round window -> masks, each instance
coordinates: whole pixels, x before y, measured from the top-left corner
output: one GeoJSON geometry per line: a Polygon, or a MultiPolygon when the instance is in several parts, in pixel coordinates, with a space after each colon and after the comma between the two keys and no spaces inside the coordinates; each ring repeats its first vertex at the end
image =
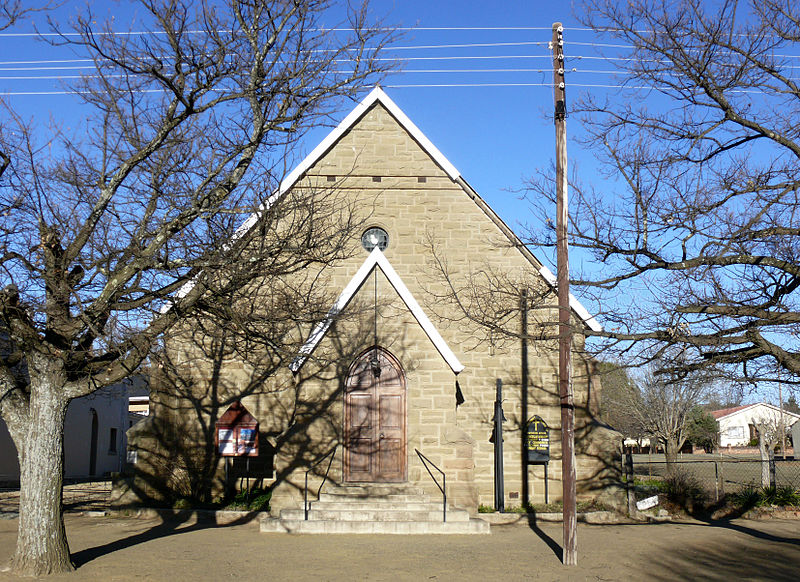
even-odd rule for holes
{"type": "Polygon", "coordinates": [[[372,227],[364,232],[361,238],[362,245],[364,249],[370,252],[377,246],[382,252],[388,247],[389,239],[387,232],[381,228],[377,227],[372,227]]]}

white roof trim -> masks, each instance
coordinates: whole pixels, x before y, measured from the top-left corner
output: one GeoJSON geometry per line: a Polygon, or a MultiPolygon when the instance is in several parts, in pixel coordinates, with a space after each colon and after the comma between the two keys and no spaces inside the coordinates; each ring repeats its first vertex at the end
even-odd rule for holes
{"type": "MultiPolygon", "coordinates": [[[[597,321],[579,301],[571,292],[569,295],[569,302],[570,306],[583,320],[586,325],[593,331],[600,332],[603,328],[597,321]]],[[[557,289],[557,279],[550,269],[545,266],[541,266],[540,273],[551,286],[555,289],[557,289]]]]}
{"type": "Polygon", "coordinates": [[[375,87],[350,113],[342,122],[326,136],[282,182],[277,194],[281,195],[291,189],[300,178],[349,130],[354,126],[363,115],[374,103],[379,102],[396,118],[401,125],[445,171],[452,180],[456,180],[460,174],[454,166],[390,98],[380,87],[375,87]]]}
{"type": "Polygon", "coordinates": [[[342,312],[376,266],[380,268],[392,286],[404,302],[431,341],[452,370],[456,375],[465,368],[457,358],[394,269],[377,246],[370,254],[344,289],[328,313],[326,319],[317,324],[300,350],[299,354],[289,366],[290,370],[296,373],[302,366],[316,347],[332,324],[335,317],[342,312]]]}
{"type": "MultiPolygon", "coordinates": [[[[740,409],[715,419],[718,421],[724,420],[734,416],[751,413],[753,408],[761,406],[766,407],[776,412],[780,413],[781,409],[777,406],[764,402],[760,402],[747,405],[740,409]]],[[[800,415],[784,409],[783,411],[783,415],[793,417],[798,420],[800,420],[800,415]]]]}
{"type": "MultiPolygon", "coordinates": [[[[380,87],[375,87],[303,160],[300,164],[285,177],[278,188],[258,210],[250,215],[246,221],[239,226],[225,248],[246,234],[275,202],[279,198],[293,187],[300,179],[346,132],[352,128],[369,108],[376,102],[380,102],[398,121],[421,146],[444,170],[453,181],[461,176],[454,166],[390,98],[380,87]]],[[[196,277],[183,285],[176,293],[175,297],[179,299],[188,294],[195,286],[196,277]]],[[[164,314],[171,309],[175,300],[169,300],[159,311],[164,314]]]]}
{"type": "MultiPolygon", "coordinates": [[[[373,104],[380,102],[400,124],[447,174],[454,182],[460,178],[460,173],[455,167],[379,86],[375,87],[284,179],[277,190],[236,230],[230,242],[226,244],[226,249],[234,242],[246,234],[275,202],[295,185],[308,170],[321,159],[328,150],[348,131],[352,128],[373,104]]],[[[592,331],[602,331],[602,326],[570,292],[570,306],[592,331]]],[[[176,299],[182,298],[194,288],[196,281],[196,276],[178,290],[175,295],[176,299]]],[[[542,266],[540,273],[552,287],[556,289],[556,278],[547,267],[542,266]]],[[[170,298],[161,309],[161,313],[165,313],[171,309],[175,300],[170,298]]],[[[327,328],[321,332],[324,335],[327,328]]]]}

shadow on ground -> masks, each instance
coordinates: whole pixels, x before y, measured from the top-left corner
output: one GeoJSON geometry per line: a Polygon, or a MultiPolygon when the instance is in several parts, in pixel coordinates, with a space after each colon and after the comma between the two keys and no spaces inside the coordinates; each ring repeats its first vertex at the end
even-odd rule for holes
{"type": "Polygon", "coordinates": [[[186,516],[180,515],[165,519],[159,524],[145,531],[101,545],[74,552],[71,555],[74,566],[78,568],[102,556],[132,547],[139,544],[162,538],[208,529],[221,529],[245,524],[250,522],[258,516],[260,512],[250,512],[235,520],[221,524],[211,519],[199,519],[187,512],[186,516]]]}
{"type": "Polygon", "coordinates": [[[537,522],[535,513],[528,513],[528,523],[531,530],[551,549],[558,559],[559,561],[563,561],[563,550],[562,546],[541,529],[537,524],[537,522]]]}
{"type": "MultiPolygon", "coordinates": [[[[721,521],[694,525],[705,530],[702,543],[684,545],[653,552],[651,556],[652,569],[648,577],[654,580],[695,579],[728,581],[733,580],[754,580],[797,581],[800,569],[800,526],[793,529],[799,533],[793,536],[782,536],[759,531],[756,526],[750,527],[742,524],[721,521]],[[708,534],[709,528],[719,534],[732,531],[750,538],[739,536],[708,534]],[[753,545],[752,537],[762,542],[753,545]]],[[[687,541],[695,536],[687,536],[687,541]]]]}

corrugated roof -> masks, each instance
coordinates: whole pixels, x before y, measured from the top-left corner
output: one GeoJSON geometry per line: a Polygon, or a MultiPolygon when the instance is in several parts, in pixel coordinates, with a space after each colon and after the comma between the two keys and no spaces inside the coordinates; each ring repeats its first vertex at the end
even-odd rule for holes
{"type": "Polygon", "coordinates": [[[714,418],[718,420],[721,418],[750,407],[756,404],[747,404],[749,405],[744,405],[717,410],[711,411],[710,413],[714,418]]]}

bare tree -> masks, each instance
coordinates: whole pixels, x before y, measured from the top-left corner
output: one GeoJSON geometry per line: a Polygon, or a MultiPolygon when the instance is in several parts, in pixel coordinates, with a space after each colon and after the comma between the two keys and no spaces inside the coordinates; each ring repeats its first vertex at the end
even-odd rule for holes
{"type": "Polygon", "coordinates": [[[642,377],[638,379],[636,390],[620,392],[618,399],[614,404],[616,408],[623,410],[640,432],[646,434],[664,447],[668,473],[674,470],[678,452],[686,441],[688,424],[692,410],[702,402],[708,385],[705,379],[696,375],[677,374],[671,370],[681,367],[670,360],[663,360],[663,364],[660,368],[656,365],[662,360],[654,360],[646,369],[642,377]]]}
{"type": "Polygon", "coordinates": [[[761,481],[762,487],[769,487],[771,483],[769,465],[770,458],[775,447],[781,439],[782,434],[785,435],[785,429],[783,423],[780,418],[775,416],[771,417],[762,416],[762,417],[752,419],[751,423],[755,427],[758,440],[758,445],[761,462],[761,481]]]}
{"type": "Polygon", "coordinates": [[[23,2],[20,0],[0,0],[0,31],[7,29],[15,25],[19,21],[34,12],[38,12],[47,9],[53,5],[52,3],[43,3],[39,5],[28,2],[23,2]]]}
{"type": "MultiPolygon", "coordinates": [[[[0,282],[0,323],[7,345],[0,367],[0,411],[17,446],[21,475],[19,535],[12,565],[14,572],[37,575],[72,569],[61,511],[63,424],[67,403],[120,380],[136,370],[156,341],[201,309],[225,316],[224,302],[238,289],[287,277],[310,266],[323,266],[346,254],[354,221],[335,195],[297,190],[290,195],[274,195],[298,137],[362,88],[375,82],[387,65],[377,55],[393,33],[379,23],[369,25],[367,4],[330,12],[328,1],[232,0],[221,5],[181,1],[141,0],[146,32],[122,35],[109,24],[97,25],[90,11],[74,19],[73,34],[55,40],[94,61],[94,70],[72,86],[86,116],[84,126],[74,134],[31,126],[4,104],[0,148],[9,164],[0,178],[0,282]],[[340,27],[326,20],[333,13],[345,15],[340,27]],[[251,211],[255,219],[236,228],[251,211]]],[[[280,311],[289,322],[314,316],[303,312],[306,298],[289,299],[291,287],[280,298],[297,309],[280,311]]],[[[272,321],[258,321],[260,337],[272,331],[276,354],[285,326],[272,321]]]]}
{"type": "MultiPolygon", "coordinates": [[[[606,331],[596,334],[610,339],[606,348],[630,349],[629,340],[639,340],[640,357],[658,357],[659,346],[685,345],[689,370],[711,365],[727,370],[732,378],[799,382],[800,356],[795,338],[800,331],[800,308],[797,291],[800,281],[800,198],[800,93],[792,56],[800,40],[800,6],[790,0],[704,2],[700,0],[587,0],[584,21],[625,54],[608,54],[624,89],[606,99],[590,95],[572,105],[586,130],[586,145],[604,165],[606,179],[596,188],[572,180],[571,246],[589,253],[603,268],[576,274],[574,283],[602,300],[602,317],[606,331]]],[[[544,175],[530,184],[537,197],[553,199],[552,178],[544,175]]],[[[531,229],[532,242],[546,242],[545,233],[531,229]]]]}
{"type": "Polygon", "coordinates": [[[636,440],[640,443],[647,435],[636,415],[631,412],[640,400],[639,389],[625,366],[607,362],[602,362],[597,366],[602,387],[602,397],[600,403],[600,416],[603,421],[622,434],[626,439],[631,438],[636,440]]]}

